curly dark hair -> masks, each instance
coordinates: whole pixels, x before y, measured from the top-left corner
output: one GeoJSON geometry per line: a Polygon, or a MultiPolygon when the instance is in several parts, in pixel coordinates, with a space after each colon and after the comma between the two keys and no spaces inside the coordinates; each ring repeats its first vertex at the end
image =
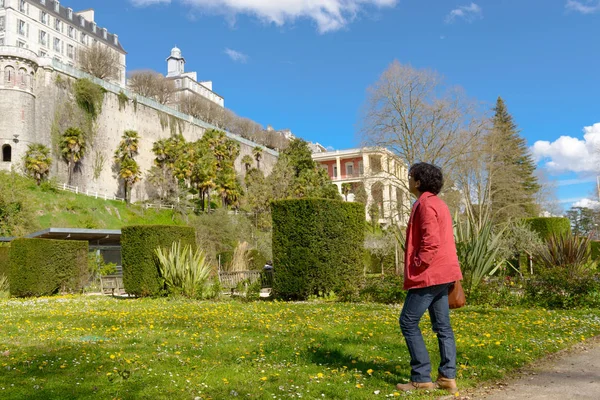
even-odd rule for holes
{"type": "Polygon", "coordinates": [[[429,192],[435,194],[439,194],[444,184],[443,175],[441,169],[434,165],[422,162],[411,165],[409,173],[415,181],[420,181],[420,185],[418,189],[421,192],[429,192]]]}

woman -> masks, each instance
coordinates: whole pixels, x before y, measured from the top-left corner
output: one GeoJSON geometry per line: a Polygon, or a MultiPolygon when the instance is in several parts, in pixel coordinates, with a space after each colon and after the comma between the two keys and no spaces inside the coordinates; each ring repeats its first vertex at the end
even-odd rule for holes
{"type": "Polygon", "coordinates": [[[404,287],[408,292],[399,320],[401,329],[411,357],[411,374],[409,383],[396,385],[398,390],[407,391],[422,389],[445,389],[452,393],[457,392],[456,378],[456,344],[449,317],[448,290],[452,283],[462,279],[454,240],[452,219],[448,207],[437,195],[441,191],[443,184],[443,175],[438,167],[425,163],[416,163],[409,169],[409,191],[418,199],[413,205],[407,229],[405,254],[404,287]],[[419,326],[419,321],[427,309],[429,313],[433,330],[437,335],[441,361],[438,370],[438,377],[435,383],[431,381],[431,362],[419,326]]]}

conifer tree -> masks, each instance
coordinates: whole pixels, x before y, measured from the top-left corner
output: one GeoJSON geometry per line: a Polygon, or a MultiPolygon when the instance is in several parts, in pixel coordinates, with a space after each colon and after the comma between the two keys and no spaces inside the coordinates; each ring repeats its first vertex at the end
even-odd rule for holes
{"type": "Polygon", "coordinates": [[[492,214],[494,221],[500,222],[512,217],[537,216],[539,207],[535,204],[534,196],[541,189],[535,174],[536,167],[528,148],[525,140],[520,133],[502,98],[498,97],[492,121],[492,128],[488,136],[486,145],[489,156],[488,174],[492,214]]]}

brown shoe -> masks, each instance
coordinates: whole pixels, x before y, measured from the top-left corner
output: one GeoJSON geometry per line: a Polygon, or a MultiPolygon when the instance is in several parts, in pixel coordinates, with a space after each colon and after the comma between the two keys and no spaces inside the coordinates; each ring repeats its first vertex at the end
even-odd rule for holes
{"type": "Polygon", "coordinates": [[[405,384],[398,384],[396,385],[396,389],[404,392],[418,390],[432,390],[436,388],[436,385],[432,382],[412,382],[412,381],[405,384]]]}
{"type": "Polygon", "coordinates": [[[454,394],[458,392],[457,384],[455,379],[450,379],[440,375],[436,381],[435,384],[436,389],[440,389],[448,391],[449,393],[454,394]]]}

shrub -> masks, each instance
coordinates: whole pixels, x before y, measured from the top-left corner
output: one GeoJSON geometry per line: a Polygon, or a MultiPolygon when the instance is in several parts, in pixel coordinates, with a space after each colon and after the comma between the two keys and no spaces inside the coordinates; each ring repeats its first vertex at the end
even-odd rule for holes
{"type": "Polygon", "coordinates": [[[249,269],[252,270],[263,270],[263,268],[268,260],[267,259],[259,250],[255,249],[251,249],[248,254],[249,264],[249,269]]]}
{"type": "Polygon", "coordinates": [[[599,280],[600,276],[596,275],[592,270],[585,271],[579,275],[573,276],[566,268],[543,268],[538,275],[527,280],[525,287],[525,294],[527,302],[533,305],[549,308],[554,308],[563,309],[581,307],[600,307],[600,284],[599,280]]]}
{"type": "Polygon", "coordinates": [[[406,297],[406,291],[403,290],[403,277],[396,275],[387,275],[383,276],[379,275],[377,276],[369,276],[365,279],[363,287],[360,290],[360,297],[361,301],[389,304],[400,303],[404,301],[406,297]]]}
{"type": "Polygon", "coordinates": [[[468,303],[472,305],[479,305],[491,307],[503,307],[520,305],[523,301],[523,293],[522,286],[519,282],[518,278],[514,278],[509,276],[482,280],[479,285],[469,293],[468,299],[468,303]]]}
{"type": "Polygon", "coordinates": [[[183,245],[180,241],[172,243],[171,249],[158,247],[155,252],[159,262],[159,267],[161,275],[166,285],[167,289],[170,293],[175,293],[179,292],[185,296],[192,298],[202,298],[205,294],[204,287],[207,285],[211,271],[211,265],[206,261],[206,256],[202,250],[198,249],[194,252],[191,245],[183,245]]]}
{"type": "Polygon", "coordinates": [[[138,296],[158,295],[164,286],[158,266],[158,261],[154,250],[159,247],[170,247],[175,241],[181,241],[181,245],[191,245],[195,250],[195,231],[191,227],[152,225],[135,225],[122,228],[121,242],[122,248],[123,281],[126,292],[138,296]]]}
{"type": "Polygon", "coordinates": [[[311,295],[333,291],[346,298],[358,293],[358,282],[363,269],[362,260],[365,212],[362,204],[323,199],[295,199],[272,202],[274,279],[273,290],[275,296],[288,299],[306,299],[311,295]]]}
{"type": "Polygon", "coordinates": [[[9,266],[9,259],[10,247],[5,245],[0,245],[0,275],[8,276],[9,266]]]}
{"type": "Polygon", "coordinates": [[[77,80],[74,86],[74,92],[77,103],[81,109],[87,113],[92,119],[96,119],[101,112],[103,103],[105,90],[101,86],[96,84],[88,79],[83,78],[77,80]]]}
{"type": "Polygon", "coordinates": [[[596,261],[600,259],[600,241],[590,241],[590,245],[591,255],[592,260],[596,261]]]}
{"type": "Polygon", "coordinates": [[[17,239],[11,242],[9,281],[11,295],[20,297],[31,296],[41,296],[55,294],[58,290],[75,292],[81,290],[89,276],[87,261],[88,242],[82,241],[58,240],[43,239],[17,239]]]}
{"type": "Polygon", "coordinates": [[[553,235],[570,234],[570,222],[568,218],[556,217],[538,217],[534,218],[528,218],[523,221],[528,225],[529,225],[530,229],[537,233],[543,240],[547,239],[553,235]]]}

